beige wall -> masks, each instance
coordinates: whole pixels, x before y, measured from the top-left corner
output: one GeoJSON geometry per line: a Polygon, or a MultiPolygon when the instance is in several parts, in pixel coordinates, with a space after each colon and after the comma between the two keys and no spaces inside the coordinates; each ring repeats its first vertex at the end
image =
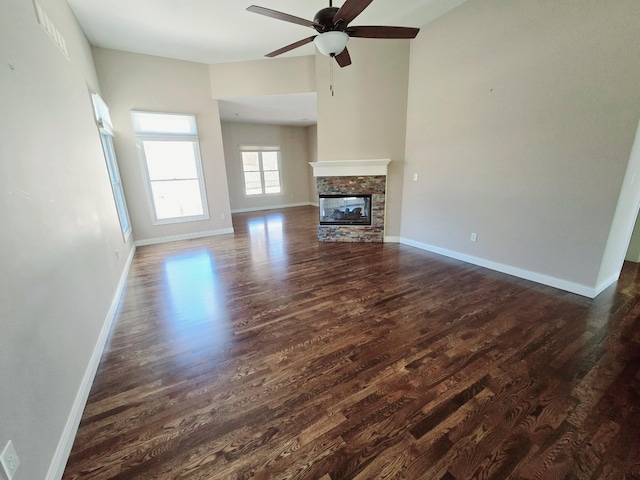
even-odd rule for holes
{"type": "Polygon", "coordinates": [[[99,48],[94,48],[94,56],[103,91],[103,97],[109,106],[115,130],[115,147],[121,169],[123,183],[127,197],[136,241],[143,241],[193,235],[204,232],[216,233],[232,228],[221,131],[217,102],[211,99],[208,65],[99,48]],[[210,217],[208,220],[153,226],[145,190],[143,177],[130,115],[131,110],[195,114],[198,130],[202,163],[210,217]],[[223,213],[226,219],[220,219],[223,213]]]}
{"type": "MultiPolygon", "coordinates": [[[[308,162],[318,162],[317,125],[314,125],[307,128],[307,135],[308,157],[308,162]]],[[[315,178],[313,175],[313,170],[310,165],[308,170],[309,182],[309,198],[311,203],[318,204],[318,199],[317,188],[315,178]]]]}
{"type": "Polygon", "coordinates": [[[313,56],[294,57],[276,58],[253,61],[209,65],[212,98],[219,99],[253,96],[287,94],[315,92],[315,60],[313,56]]]}
{"type": "Polygon", "coordinates": [[[503,0],[471,0],[447,15],[424,27],[412,46],[401,237],[416,242],[595,289],[640,114],[640,62],[640,31],[637,26],[640,4],[634,0],[616,2],[531,0],[514,3],[503,0]],[[470,242],[470,233],[477,232],[477,243],[470,242]],[[413,172],[420,174],[417,183],[412,180],[413,172]]]}
{"type": "Polygon", "coordinates": [[[222,130],[229,187],[230,201],[232,211],[254,210],[262,208],[306,204],[310,203],[309,176],[307,127],[282,126],[231,122],[222,122],[222,130]],[[246,197],[244,193],[243,175],[239,150],[239,145],[279,145],[281,149],[281,162],[283,189],[282,194],[257,197],[246,197]]]}
{"type": "Polygon", "coordinates": [[[65,0],[39,0],[48,16],[63,36],[68,47],[69,60],[60,52],[37,22],[32,1],[8,0],[3,2],[0,18],[0,132],[0,217],[4,220],[0,238],[0,322],[2,326],[0,339],[0,450],[11,438],[21,460],[15,479],[44,479],[63,433],[109,310],[132,247],[131,241],[125,244],[122,236],[97,128],[93,116],[90,92],[100,90],[90,48],[65,0]]]}
{"type": "MultiPolygon", "coordinates": [[[[226,162],[228,171],[230,200],[232,210],[237,211],[314,202],[315,187],[309,162],[315,160],[317,152],[316,127],[290,127],[230,122],[224,122],[223,128],[226,162]],[[263,144],[283,144],[282,157],[284,163],[283,178],[285,191],[282,195],[257,198],[245,198],[243,188],[238,149],[239,144],[254,144],[259,138],[263,144]]],[[[303,56],[267,59],[243,62],[209,65],[211,96],[215,99],[225,99],[269,95],[280,95],[315,92],[316,88],[315,56],[303,56]]]]}
{"type": "Polygon", "coordinates": [[[318,108],[318,161],[376,159],[391,159],[387,181],[387,196],[385,237],[398,237],[400,233],[403,170],[405,151],[405,134],[409,61],[409,40],[383,40],[351,38],[347,44],[353,64],[344,68],[334,65],[334,97],[330,92],[330,58],[317,54],[316,61],[318,108]]]}

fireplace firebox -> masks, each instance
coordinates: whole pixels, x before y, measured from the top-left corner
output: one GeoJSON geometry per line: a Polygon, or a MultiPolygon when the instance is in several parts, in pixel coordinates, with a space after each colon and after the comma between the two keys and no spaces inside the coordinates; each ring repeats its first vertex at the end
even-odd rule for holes
{"type": "Polygon", "coordinates": [[[351,194],[349,195],[319,195],[320,225],[371,225],[371,194],[351,194]]]}

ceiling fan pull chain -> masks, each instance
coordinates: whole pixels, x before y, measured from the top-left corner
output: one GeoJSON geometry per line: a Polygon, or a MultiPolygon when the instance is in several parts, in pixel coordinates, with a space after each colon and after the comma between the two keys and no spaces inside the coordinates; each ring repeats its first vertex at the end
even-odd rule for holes
{"type": "Polygon", "coordinates": [[[333,81],[334,74],[333,73],[333,56],[331,56],[329,57],[330,67],[330,90],[332,98],[334,96],[333,81]]]}

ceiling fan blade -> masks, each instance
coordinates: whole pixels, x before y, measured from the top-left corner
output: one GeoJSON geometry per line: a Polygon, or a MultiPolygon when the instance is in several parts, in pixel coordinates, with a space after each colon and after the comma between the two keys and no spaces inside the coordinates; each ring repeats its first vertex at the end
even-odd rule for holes
{"type": "Polygon", "coordinates": [[[304,45],[312,42],[316,35],[309,37],[276,50],[265,55],[267,57],[274,57],[304,45]]]}
{"type": "Polygon", "coordinates": [[[333,18],[334,25],[344,28],[364,10],[373,0],[346,0],[340,9],[336,13],[333,18]]]}
{"type": "Polygon", "coordinates": [[[274,10],[263,7],[253,5],[246,8],[247,11],[259,14],[281,20],[297,24],[314,28],[319,25],[311,21],[295,16],[274,10]]]}
{"type": "Polygon", "coordinates": [[[335,55],[335,58],[340,67],[344,67],[352,64],[351,59],[348,51],[346,47],[345,47],[343,51],[337,55],[335,55]]]}
{"type": "Polygon", "coordinates": [[[420,30],[419,28],[384,26],[354,26],[346,29],[346,33],[352,37],[370,38],[391,39],[412,39],[416,37],[420,30]]]}

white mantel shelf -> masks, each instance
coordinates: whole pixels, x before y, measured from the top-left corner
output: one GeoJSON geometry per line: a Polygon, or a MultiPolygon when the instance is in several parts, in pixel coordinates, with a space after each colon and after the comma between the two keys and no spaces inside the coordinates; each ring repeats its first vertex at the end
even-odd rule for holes
{"type": "Polygon", "coordinates": [[[358,160],[340,161],[342,160],[331,161],[309,162],[313,169],[314,177],[356,176],[368,176],[387,175],[387,167],[391,160],[389,159],[377,159],[373,160],[358,160]]]}

